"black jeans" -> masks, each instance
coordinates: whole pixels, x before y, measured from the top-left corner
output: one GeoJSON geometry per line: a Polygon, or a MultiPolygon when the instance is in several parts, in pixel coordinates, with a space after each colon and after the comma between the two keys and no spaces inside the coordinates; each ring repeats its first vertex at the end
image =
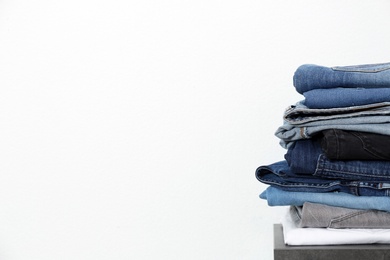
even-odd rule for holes
{"type": "Polygon", "coordinates": [[[321,147],[324,153],[329,159],[338,160],[390,160],[390,135],[383,135],[365,132],[347,131],[336,129],[330,129],[322,131],[323,136],[321,138],[321,147]]]}

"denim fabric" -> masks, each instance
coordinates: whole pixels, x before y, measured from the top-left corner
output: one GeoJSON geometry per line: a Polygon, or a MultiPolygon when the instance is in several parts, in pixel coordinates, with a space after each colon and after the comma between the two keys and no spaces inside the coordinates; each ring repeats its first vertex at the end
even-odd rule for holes
{"type": "Polygon", "coordinates": [[[315,135],[325,130],[333,129],[337,129],[349,131],[365,132],[386,135],[390,135],[390,122],[382,123],[365,123],[349,124],[346,121],[342,122],[334,122],[334,124],[322,125],[312,126],[314,125],[302,126],[295,126],[286,123],[278,128],[274,135],[280,139],[279,143],[282,148],[288,149],[294,142],[298,140],[311,138],[315,135]]]}
{"type": "Polygon", "coordinates": [[[380,63],[376,64],[370,64],[346,66],[328,67],[311,64],[305,64],[298,67],[293,76],[293,83],[298,93],[303,93],[315,89],[322,89],[342,87],[353,88],[361,87],[368,88],[383,88],[390,87],[390,63],[380,63]]]}
{"type": "Polygon", "coordinates": [[[303,100],[291,106],[285,110],[283,119],[287,122],[293,125],[300,125],[317,122],[317,124],[321,124],[322,121],[328,121],[338,119],[349,119],[350,122],[358,122],[360,117],[368,118],[377,117],[383,116],[388,118],[390,114],[390,102],[386,102],[356,106],[336,108],[320,109],[312,109],[307,107],[304,103],[305,101],[303,100]]]}
{"type": "Polygon", "coordinates": [[[390,136],[363,132],[349,131],[345,131],[337,129],[330,129],[322,132],[321,145],[323,151],[327,158],[334,160],[390,160],[390,136]]]}
{"type": "Polygon", "coordinates": [[[370,210],[370,209],[387,211],[390,212],[390,208],[389,197],[379,196],[354,196],[354,195],[342,192],[330,192],[326,193],[312,192],[304,192],[286,191],[276,187],[270,186],[260,194],[259,198],[266,200],[269,206],[303,206],[305,202],[309,202],[322,204],[331,206],[351,208],[352,209],[357,209],[370,210]]]}
{"type": "Polygon", "coordinates": [[[280,145],[285,148],[288,148],[292,142],[302,139],[310,138],[314,135],[322,131],[330,129],[337,129],[353,131],[366,132],[386,135],[390,135],[390,103],[386,102],[367,105],[344,108],[322,109],[308,109],[301,101],[295,105],[288,108],[285,112],[283,125],[276,130],[275,134],[280,140],[280,145]]]}
{"type": "Polygon", "coordinates": [[[320,137],[317,135],[309,139],[299,140],[295,142],[288,148],[287,152],[284,157],[288,164],[293,175],[293,176],[304,175],[314,175],[317,169],[317,165],[319,157],[322,153],[320,142],[320,137]]]}
{"type": "Polygon", "coordinates": [[[375,210],[362,210],[331,206],[315,203],[306,202],[301,206],[290,206],[290,214],[295,215],[298,221],[298,226],[304,228],[361,228],[371,228],[381,229],[385,228],[390,229],[390,212],[375,210]]]}
{"type": "Polygon", "coordinates": [[[365,105],[384,102],[390,102],[390,88],[332,88],[328,89],[316,89],[308,91],[303,93],[305,99],[303,104],[309,108],[314,109],[320,109],[335,108],[365,105]]]}
{"type": "MultiPolygon", "coordinates": [[[[290,168],[293,177],[301,175],[309,175],[316,176],[320,178],[325,178],[342,180],[363,181],[372,181],[390,183],[390,162],[382,160],[373,160],[369,161],[365,160],[329,160],[322,151],[319,137],[314,137],[314,138],[298,141],[290,147],[285,155],[285,158],[290,168]]],[[[285,173],[289,174],[290,172],[285,173]]]]}
{"type": "Polygon", "coordinates": [[[359,196],[390,196],[390,183],[375,181],[357,181],[351,180],[329,179],[319,177],[311,175],[312,176],[304,175],[298,176],[293,174],[286,161],[280,161],[267,166],[261,166],[256,169],[256,177],[260,182],[288,191],[311,192],[315,192],[322,193],[339,191],[359,196]]]}

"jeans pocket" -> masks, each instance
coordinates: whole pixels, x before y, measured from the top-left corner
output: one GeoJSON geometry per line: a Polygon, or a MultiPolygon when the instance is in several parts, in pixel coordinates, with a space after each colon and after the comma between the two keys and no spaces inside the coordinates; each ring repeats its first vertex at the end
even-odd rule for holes
{"type": "Polygon", "coordinates": [[[390,63],[379,63],[377,64],[369,64],[361,65],[343,66],[339,66],[331,67],[331,69],[335,71],[350,72],[372,73],[380,72],[382,71],[389,70],[390,68],[390,63]]]}
{"type": "Polygon", "coordinates": [[[390,153],[388,148],[390,144],[390,141],[387,135],[379,135],[372,133],[356,132],[352,132],[352,135],[356,136],[360,141],[361,141],[363,150],[365,151],[367,155],[371,156],[376,160],[386,160],[386,161],[390,160],[390,153]]]}

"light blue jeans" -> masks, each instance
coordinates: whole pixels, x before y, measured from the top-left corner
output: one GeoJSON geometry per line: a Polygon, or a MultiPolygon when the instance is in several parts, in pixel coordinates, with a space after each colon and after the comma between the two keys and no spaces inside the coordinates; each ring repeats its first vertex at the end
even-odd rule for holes
{"type": "Polygon", "coordinates": [[[282,118],[287,122],[294,125],[301,125],[313,122],[318,122],[315,124],[326,124],[326,122],[323,123],[322,121],[327,120],[327,121],[335,119],[348,119],[352,122],[360,122],[360,117],[369,118],[380,116],[390,116],[390,102],[385,102],[355,106],[336,108],[320,109],[316,109],[308,108],[305,104],[304,106],[304,101],[300,101],[286,109],[282,118]]]}
{"type": "Polygon", "coordinates": [[[303,93],[315,89],[324,89],[341,87],[356,88],[360,87],[365,88],[386,88],[390,87],[390,63],[380,63],[376,64],[370,64],[346,66],[327,67],[311,64],[305,64],[298,67],[293,77],[293,83],[298,93],[303,93]]]}
{"type": "Polygon", "coordinates": [[[305,106],[302,101],[301,101],[287,109],[284,114],[284,123],[276,130],[275,134],[280,140],[280,145],[285,148],[291,147],[293,141],[310,138],[322,130],[333,129],[367,132],[386,135],[390,135],[390,103],[386,102],[345,108],[317,109],[311,109],[305,106]]]}
{"type": "Polygon", "coordinates": [[[331,88],[329,89],[315,89],[303,93],[305,99],[303,104],[309,108],[316,109],[322,109],[343,107],[358,106],[377,103],[386,102],[390,102],[390,88],[331,88]]]}
{"type": "Polygon", "coordinates": [[[389,197],[381,196],[356,196],[351,194],[340,192],[317,193],[313,192],[305,192],[287,191],[271,186],[270,186],[260,194],[260,198],[266,200],[269,206],[302,206],[306,202],[318,203],[331,206],[344,207],[354,209],[361,209],[366,210],[373,209],[377,210],[390,211],[389,197]]]}

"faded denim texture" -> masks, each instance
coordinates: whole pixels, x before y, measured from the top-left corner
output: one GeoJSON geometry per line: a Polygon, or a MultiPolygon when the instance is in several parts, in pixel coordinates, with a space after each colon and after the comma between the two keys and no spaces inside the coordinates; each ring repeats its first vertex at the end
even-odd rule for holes
{"type": "Polygon", "coordinates": [[[305,64],[298,67],[293,76],[293,83],[298,93],[303,93],[315,89],[324,89],[341,87],[352,88],[356,88],[360,87],[367,88],[390,88],[390,63],[379,63],[377,64],[369,64],[346,66],[325,67],[313,64],[305,64]]]}
{"type": "Polygon", "coordinates": [[[320,132],[330,129],[338,129],[350,131],[366,132],[386,135],[390,135],[390,103],[388,102],[379,103],[368,105],[343,108],[321,109],[310,109],[303,105],[301,101],[285,110],[284,116],[284,123],[276,130],[275,134],[280,140],[280,145],[285,148],[287,148],[292,145],[292,143],[298,140],[311,138],[320,132]]]}
{"type": "Polygon", "coordinates": [[[353,209],[342,207],[337,207],[314,203],[306,202],[301,206],[290,206],[290,214],[295,215],[298,221],[298,226],[304,228],[376,228],[378,229],[383,228],[390,228],[390,212],[375,210],[365,210],[353,209]]]}
{"type": "Polygon", "coordinates": [[[303,104],[309,108],[316,109],[338,108],[343,107],[358,106],[370,104],[386,102],[390,102],[390,88],[332,88],[330,89],[316,89],[305,92],[303,94],[305,98],[303,104]]]}
{"type": "Polygon", "coordinates": [[[269,206],[288,206],[292,205],[297,206],[303,206],[305,202],[309,202],[322,204],[332,206],[366,210],[372,209],[390,212],[390,205],[388,197],[378,196],[355,196],[351,194],[340,192],[330,192],[326,193],[286,191],[276,187],[269,186],[258,196],[262,199],[266,200],[269,206]]]}

